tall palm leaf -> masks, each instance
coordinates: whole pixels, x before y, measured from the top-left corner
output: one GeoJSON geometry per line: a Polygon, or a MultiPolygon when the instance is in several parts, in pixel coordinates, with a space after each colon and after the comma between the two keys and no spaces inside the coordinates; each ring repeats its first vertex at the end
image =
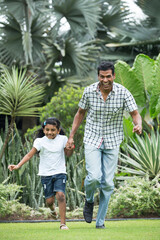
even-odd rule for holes
{"type": "Polygon", "coordinates": [[[123,29],[125,25],[125,22],[129,22],[129,21],[133,23],[132,21],[133,21],[131,17],[131,13],[128,6],[126,5],[124,1],[117,0],[115,1],[110,1],[112,0],[105,1],[103,0],[102,3],[102,9],[101,7],[102,15],[101,22],[103,23],[105,27],[111,31],[112,31],[113,27],[115,29],[123,29]]]}
{"type": "Polygon", "coordinates": [[[64,74],[68,76],[69,70],[71,75],[77,74],[85,75],[90,68],[89,65],[96,59],[97,53],[97,49],[94,44],[88,41],[92,39],[95,35],[100,16],[100,2],[96,0],[89,1],[77,0],[57,1],[24,0],[22,1],[18,0],[16,1],[6,0],[0,3],[2,8],[1,14],[5,15],[5,21],[2,22],[1,33],[2,40],[0,46],[0,58],[2,63],[9,65],[15,62],[22,64],[31,64],[32,67],[37,68],[35,72],[39,71],[39,67],[44,66],[45,58],[43,52],[42,45],[45,44],[45,51],[51,71],[47,68],[47,72],[41,70],[41,79],[51,82],[59,78],[59,76],[54,79],[50,79],[54,70],[55,73],[55,63],[63,61],[61,65],[64,71],[60,71],[64,79],[64,74]],[[62,30],[66,32],[64,35],[61,30],[62,24],[62,20],[65,18],[69,26],[66,30],[64,26],[62,30]],[[83,37],[87,32],[87,44],[83,37]],[[68,62],[67,63],[67,58],[72,61],[68,62]],[[45,73],[48,74],[46,79],[45,73]],[[12,47],[12,43],[16,44],[12,47]]]}
{"type": "Polygon", "coordinates": [[[39,17],[38,12],[35,8],[35,2],[31,0],[15,1],[5,0],[7,1],[1,2],[1,15],[5,16],[3,22],[1,22],[1,41],[0,48],[2,52],[0,55],[1,61],[5,64],[10,65],[15,61],[21,64],[27,64],[35,62],[39,58],[41,62],[44,61],[44,56],[42,50],[42,44],[44,41],[44,33],[47,27],[47,17],[43,16],[39,17]]]}
{"type": "Polygon", "coordinates": [[[47,54],[48,58],[48,64],[46,69],[53,68],[54,64],[57,62],[61,62],[60,67],[60,72],[61,76],[66,77],[69,75],[73,75],[76,74],[80,76],[83,76],[88,74],[88,73],[91,69],[90,63],[93,63],[97,60],[93,57],[98,53],[99,48],[95,46],[92,42],[78,43],[74,38],[70,38],[60,42],[54,43],[50,43],[50,47],[49,45],[44,45],[45,53],[47,54]]]}
{"type": "Polygon", "coordinates": [[[27,76],[26,74],[26,70],[20,70],[19,72],[18,68],[12,67],[12,68],[11,72],[6,66],[2,65],[1,66],[0,89],[0,114],[9,115],[11,116],[11,124],[10,122],[8,133],[4,142],[4,144],[1,151],[0,158],[2,157],[8,141],[10,135],[15,123],[15,118],[18,116],[37,116],[38,114],[38,108],[37,106],[42,102],[43,96],[43,86],[36,83],[36,79],[31,76],[27,76]]]}
{"type": "Polygon", "coordinates": [[[6,20],[7,20],[7,22],[3,22],[0,24],[4,27],[1,28],[1,39],[0,48],[1,52],[0,57],[2,63],[9,65],[13,64],[16,60],[16,62],[22,64],[26,64],[30,63],[37,62],[37,58],[38,59],[44,62],[45,60],[42,50],[42,45],[45,41],[44,36],[43,38],[44,26],[44,22],[36,17],[37,18],[33,18],[30,29],[28,31],[24,30],[21,26],[13,16],[8,16],[6,20]]]}
{"type": "Polygon", "coordinates": [[[56,19],[59,19],[59,22],[64,16],[69,23],[72,33],[73,31],[74,35],[81,30],[88,29],[89,33],[93,37],[96,31],[97,23],[99,23],[100,7],[100,1],[94,0],[89,1],[79,0],[64,0],[58,1],[60,0],[54,0],[53,3],[54,13],[56,17],[56,19]]]}
{"type": "Polygon", "coordinates": [[[90,1],[76,0],[59,1],[57,0],[53,2],[51,10],[51,15],[54,20],[54,24],[49,33],[49,38],[48,42],[44,46],[44,51],[46,55],[48,65],[47,63],[46,69],[49,76],[51,76],[57,62],[58,63],[60,71],[58,71],[58,77],[62,80],[66,79],[65,84],[69,80],[71,83],[73,76],[78,75],[77,78],[87,75],[91,71],[91,67],[92,63],[96,62],[96,56],[98,56],[98,51],[100,50],[92,41],[97,29],[97,24],[101,22],[99,21],[100,11],[100,2],[94,0],[90,1]],[[60,31],[61,22],[64,17],[68,23],[69,29],[65,29],[65,33],[60,31]],[[87,40],[82,37],[87,33],[88,38],[87,40]],[[72,78],[68,79],[69,75],[72,78]]]}
{"type": "Polygon", "coordinates": [[[153,22],[151,22],[154,21],[154,24],[159,25],[160,27],[160,16],[159,12],[160,6],[160,1],[158,0],[151,0],[153,1],[147,0],[136,0],[136,4],[139,6],[146,16],[148,16],[153,19],[152,20],[152,21],[150,21],[150,24],[153,24],[153,22]]]}
{"type": "MultiPolygon", "coordinates": [[[[158,10],[160,6],[160,4],[159,0],[150,1],[148,0],[142,1],[144,0],[137,0],[135,1],[145,15],[145,16],[144,20],[143,18],[138,21],[137,20],[137,15],[130,15],[130,17],[129,21],[125,21],[122,26],[118,28],[114,27],[113,30],[113,34],[117,36],[110,41],[111,42],[106,41],[106,45],[107,49],[108,52],[113,51],[113,56],[115,51],[117,56],[118,52],[119,54],[119,58],[123,57],[124,53],[128,53],[132,58],[132,63],[136,55],[142,52],[154,58],[158,55],[159,51],[160,41],[160,34],[159,27],[160,23],[159,19],[160,19],[158,10]]],[[[125,2],[124,7],[126,4],[125,2]]]]}

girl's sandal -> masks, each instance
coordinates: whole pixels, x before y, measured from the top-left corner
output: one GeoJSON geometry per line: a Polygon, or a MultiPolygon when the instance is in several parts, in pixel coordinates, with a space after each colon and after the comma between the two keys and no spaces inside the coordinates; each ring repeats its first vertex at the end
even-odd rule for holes
{"type": "Polygon", "coordinates": [[[65,224],[61,224],[60,227],[61,230],[69,230],[69,229],[65,224]]]}

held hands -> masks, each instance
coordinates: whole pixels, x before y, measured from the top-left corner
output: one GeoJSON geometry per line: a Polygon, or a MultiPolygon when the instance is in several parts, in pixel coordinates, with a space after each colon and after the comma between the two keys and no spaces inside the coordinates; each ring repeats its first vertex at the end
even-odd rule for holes
{"type": "Polygon", "coordinates": [[[20,168],[18,165],[9,165],[8,168],[10,171],[16,170],[20,168]]]}
{"type": "Polygon", "coordinates": [[[73,138],[69,138],[66,145],[66,149],[69,150],[73,150],[75,147],[73,138]]]}
{"type": "Polygon", "coordinates": [[[136,124],[133,128],[133,132],[137,133],[139,136],[142,132],[142,125],[137,124],[137,126],[136,124]]]}

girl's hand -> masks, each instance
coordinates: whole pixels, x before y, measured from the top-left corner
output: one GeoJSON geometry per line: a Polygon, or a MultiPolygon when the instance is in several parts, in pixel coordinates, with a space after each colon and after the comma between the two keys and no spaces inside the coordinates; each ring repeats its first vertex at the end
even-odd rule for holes
{"type": "Polygon", "coordinates": [[[75,149],[75,145],[74,144],[70,145],[66,144],[65,148],[64,149],[65,155],[69,157],[73,154],[73,150],[75,149]]]}
{"type": "Polygon", "coordinates": [[[75,147],[74,143],[71,144],[73,145],[71,145],[67,143],[65,147],[67,150],[71,150],[75,149],[75,147]]]}
{"type": "Polygon", "coordinates": [[[66,147],[68,149],[72,149],[74,145],[74,139],[71,137],[70,136],[67,142],[66,147]]]}
{"type": "Polygon", "coordinates": [[[16,170],[20,168],[18,165],[9,165],[8,168],[10,171],[16,170]]]}

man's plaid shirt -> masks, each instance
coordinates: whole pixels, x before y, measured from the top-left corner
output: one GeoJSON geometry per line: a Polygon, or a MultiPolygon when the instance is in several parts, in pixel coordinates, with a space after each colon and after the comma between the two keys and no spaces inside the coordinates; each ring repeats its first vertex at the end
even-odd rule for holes
{"type": "Polygon", "coordinates": [[[113,88],[107,97],[106,101],[104,101],[101,93],[99,87],[99,82],[97,82],[85,88],[83,95],[79,103],[79,107],[88,111],[87,115],[86,122],[84,137],[84,143],[95,146],[99,148],[102,142],[104,141],[105,149],[113,149],[119,147],[119,146],[123,139],[123,118],[124,110],[131,112],[137,109],[136,103],[132,95],[126,88],[119,84],[113,82],[113,88]]]}

